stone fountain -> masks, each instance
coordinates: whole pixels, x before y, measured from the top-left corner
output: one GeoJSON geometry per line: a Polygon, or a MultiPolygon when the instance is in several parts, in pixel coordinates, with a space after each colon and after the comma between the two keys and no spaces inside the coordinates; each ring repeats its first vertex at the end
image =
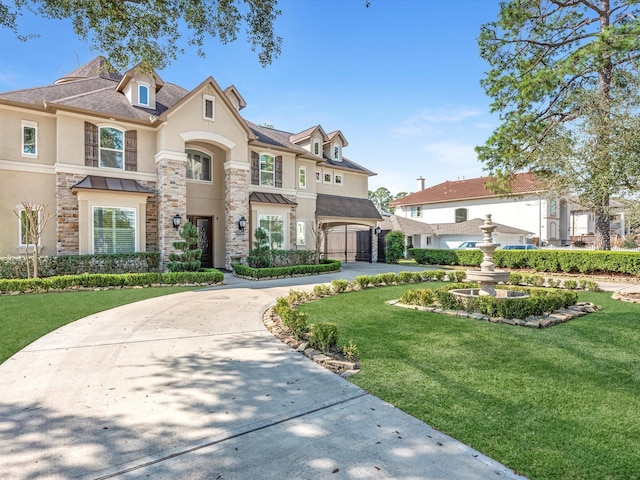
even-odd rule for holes
{"type": "Polygon", "coordinates": [[[510,290],[496,290],[495,286],[499,283],[507,283],[511,272],[503,270],[495,270],[495,265],[493,261],[493,254],[498,245],[493,242],[492,235],[497,226],[491,222],[491,214],[487,214],[483,224],[479,227],[483,232],[483,242],[476,246],[483,252],[483,259],[480,265],[480,270],[467,270],[466,275],[466,280],[480,282],[480,288],[462,289],[451,290],[450,292],[458,296],[465,297],[491,296],[498,298],[520,298],[529,297],[526,293],[510,290]]]}

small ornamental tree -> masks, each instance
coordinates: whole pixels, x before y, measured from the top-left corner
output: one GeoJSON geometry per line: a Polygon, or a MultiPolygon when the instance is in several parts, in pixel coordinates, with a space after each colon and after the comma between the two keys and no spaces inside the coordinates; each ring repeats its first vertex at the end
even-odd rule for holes
{"type": "Polygon", "coordinates": [[[190,222],[186,222],[178,235],[184,240],[173,243],[174,248],[183,253],[172,253],[168,256],[170,261],[167,266],[170,272],[191,271],[198,271],[201,267],[201,261],[202,249],[197,248],[198,240],[198,228],[190,222]]]}
{"type": "Polygon", "coordinates": [[[254,233],[255,241],[256,239],[255,246],[250,252],[250,254],[247,260],[248,265],[253,268],[268,268],[271,263],[271,254],[269,245],[267,232],[262,228],[257,228],[254,233]]]}
{"type": "Polygon", "coordinates": [[[405,244],[405,234],[400,231],[392,231],[387,234],[385,238],[386,242],[385,251],[386,259],[386,263],[391,263],[395,264],[404,256],[405,244]]]}
{"type": "Polygon", "coordinates": [[[25,246],[25,253],[27,268],[27,278],[38,278],[39,274],[39,260],[41,240],[44,230],[48,222],[54,215],[49,209],[48,204],[42,205],[33,202],[23,201],[21,210],[14,210],[15,215],[20,219],[22,236],[21,241],[25,246]],[[32,248],[32,260],[31,262],[29,248],[32,248]]]}

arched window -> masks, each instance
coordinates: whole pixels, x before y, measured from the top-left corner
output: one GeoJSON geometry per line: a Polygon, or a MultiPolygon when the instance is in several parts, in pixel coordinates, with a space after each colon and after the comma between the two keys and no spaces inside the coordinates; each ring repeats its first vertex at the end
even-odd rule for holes
{"type": "Polygon", "coordinates": [[[138,101],[140,105],[148,106],[149,104],[149,87],[146,85],[139,85],[138,88],[138,101]]]}
{"type": "Polygon", "coordinates": [[[468,217],[468,212],[466,208],[459,208],[455,210],[455,223],[459,223],[467,221],[468,217]]]}
{"type": "Polygon", "coordinates": [[[124,132],[118,129],[111,127],[101,127],[99,133],[100,149],[99,147],[100,160],[99,167],[104,167],[122,169],[124,168],[124,132]]]}
{"type": "Polygon", "coordinates": [[[196,150],[186,150],[188,160],[187,163],[187,179],[205,181],[212,181],[212,159],[210,155],[196,150]]]}

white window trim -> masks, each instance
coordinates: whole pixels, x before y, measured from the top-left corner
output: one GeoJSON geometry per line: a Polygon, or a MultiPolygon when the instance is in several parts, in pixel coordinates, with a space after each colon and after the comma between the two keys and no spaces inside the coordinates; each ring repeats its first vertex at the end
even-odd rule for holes
{"type": "Polygon", "coordinates": [[[318,170],[316,170],[315,173],[315,179],[316,183],[322,183],[323,178],[322,173],[322,171],[318,170]]]}
{"type": "Polygon", "coordinates": [[[333,144],[333,159],[337,161],[341,160],[340,159],[340,145],[336,143],[337,144],[333,144]]]}
{"type": "Polygon", "coordinates": [[[258,170],[259,172],[259,185],[262,186],[272,188],[270,187],[275,187],[276,183],[276,156],[270,153],[260,153],[259,156],[258,170]],[[273,184],[263,183],[262,178],[262,156],[267,156],[273,158],[273,172],[263,171],[267,173],[272,173],[273,176],[273,184]]]}
{"type": "Polygon", "coordinates": [[[306,246],[306,222],[303,220],[298,220],[296,223],[296,244],[300,246],[306,246]],[[298,231],[301,225],[303,228],[303,232],[304,234],[302,238],[302,242],[300,242],[299,231],[298,231]]]}
{"type": "Polygon", "coordinates": [[[278,217],[282,218],[283,228],[282,249],[287,251],[289,242],[287,231],[288,233],[288,228],[286,215],[282,214],[274,213],[259,213],[258,216],[258,226],[260,226],[262,217],[278,217]]]}
{"type": "MultiPolygon", "coordinates": [[[[186,177],[186,181],[192,183],[205,184],[209,184],[209,185],[213,184],[214,180],[214,174],[213,170],[214,162],[214,155],[210,152],[199,147],[200,148],[185,148],[185,156],[188,155],[186,150],[197,151],[204,154],[210,157],[211,165],[210,163],[210,168],[211,180],[203,180],[193,179],[186,177]]],[[[187,156],[187,163],[189,161],[187,156]]]]}
{"type": "Polygon", "coordinates": [[[333,173],[330,171],[323,171],[322,176],[322,183],[325,184],[333,184],[333,173]],[[329,175],[330,179],[327,181],[325,178],[326,175],[329,175]]]}
{"type": "Polygon", "coordinates": [[[211,95],[207,94],[203,94],[203,98],[202,103],[203,111],[202,116],[203,114],[203,119],[209,121],[215,121],[216,114],[215,113],[215,97],[211,95]],[[206,102],[211,100],[212,104],[212,116],[207,118],[206,113],[206,102]]]}
{"type": "Polygon", "coordinates": [[[110,209],[130,210],[134,212],[134,229],[135,233],[134,240],[134,252],[139,252],[139,237],[140,233],[139,228],[139,209],[135,207],[116,206],[100,205],[92,205],[90,209],[90,231],[89,246],[91,254],[95,254],[95,235],[94,218],[95,210],[99,208],[104,209],[110,209]]]}
{"type": "Polygon", "coordinates": [[[150,85],[145,82],[138,82],[137,87],[137,104],[141,106],[148,107],[150,106],[151,94],[151,89],[150,85]],[[140,98],[140,91],[143,87],[147,89],[147,103],[143,103],[140,98]]]}
{"type": "Polygon", "coordinates": [[[344,185],[344,175],[342,174],[335,173],[333,177],[334,179],[334,185],[340,186],[340,187],[344,185]],[[338,178],[340,178],[340,182],[337,181],[338,178]]]}
{"type": "MultiPolygon", "coordinates": [[[[104,125],[98,125],[98,167],[101,169],[106,169],[124,171],[125,169],[125,157],[126,143],[125,130],[117,126],[106,124],[104,125]],[[102,161],[102,156],[101,135],[101,130],[104,128],[109,128],[120,131],[122,134],[122,167],[113,167],[103,166],[102,161]]],[[[114,149],[105,148],[105,150],[114,151],[119,151],[114,149]]]]}
{"type": "Polygon", "coordinates": [[[316,155],[322,156],[322,151],[320,147],[320,143],[318,140],[314,140],[313,145],[313,150],[312,152],[316,155]]]}
{"type": "Polygon", "coordinates": [[[307,187],[308,179],[307,175],[307,171],[306,167],[302,166],[298,168],[298,180],[299,188],[304,189],[308,188],[307,187]],[[301,175],[303,171],[304,173],[304,184],[301,180],[301,175]]]}
{"type": "Polygon", "coordinates": [[[38,156],[38,123],[33,121],[22,120],[21,125],[21,153],[23,157],[34,158],[38,156]],[[25,152],[25,148],[24,139],[25,135],[24,132],[25,128],[35,128],[35,153],[29,153],[25,152]]]}

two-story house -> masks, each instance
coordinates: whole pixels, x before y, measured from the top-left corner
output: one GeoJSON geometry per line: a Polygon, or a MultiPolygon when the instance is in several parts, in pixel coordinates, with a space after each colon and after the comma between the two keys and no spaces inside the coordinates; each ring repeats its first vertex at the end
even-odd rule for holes
{"type": "MultiPolygon", "coordinates": [[[[487,186],[488,177],[483,177],[444,182],[429,188],[424,188],[424,178],[418,179],[418,191],[392,202],[396,215],[435,225],[445,225],[460,224],[476,219],[483,219],[486,214],[492,214],[492,222],[517,229],[505,236],[508,240],[502,244],[514,242],[512,235],[521,235],[525,232],[531,232],[533,238],[520,240],[559,246],[569,244],[569,202],[565,199],[549,198],[548,192],[540,181],[531,173],[522,173],[514,175],[511,194],[507,196],[494,194],[487,186]]],[[[453,237],[448,247],[455,248],[460,242],[462,237],[453,237]]],[[[470,232],[466,232],[466,240],[476,240],[468,237],[470,232]]],[[[478,241],[482,236],[478,229],[478,241]]]]}
{"type": "Polygon", "coordinates": [[[229,269],[232,263],[248,256],[255,228],[265,228],[272,248],[293,249],[315,249],[318,229],[350,224],[374,228],[380,216],[368,197],[368,177],[374,173],[342,155],[348,141],[340,131],[326,133],[320,125],[295,134],[261,126],[244,119],[240,112],[247,104],[235,86],[222,89],[211,76],[190,91],[164,80],[156,73],[133,69],[123,74],[109,71],[103,58],[99,57],[47,86],[0,93],[0,221],[5,226],[0,232],[0,256],[18,255],[28,248],[19,215],[24,201],[47,206],[55,215],[42,234],[41,249],[45,255],[161,251],[164,263],[179,237],[177,226],[189,220],[198,227],[204,265],[229,269]]]}

